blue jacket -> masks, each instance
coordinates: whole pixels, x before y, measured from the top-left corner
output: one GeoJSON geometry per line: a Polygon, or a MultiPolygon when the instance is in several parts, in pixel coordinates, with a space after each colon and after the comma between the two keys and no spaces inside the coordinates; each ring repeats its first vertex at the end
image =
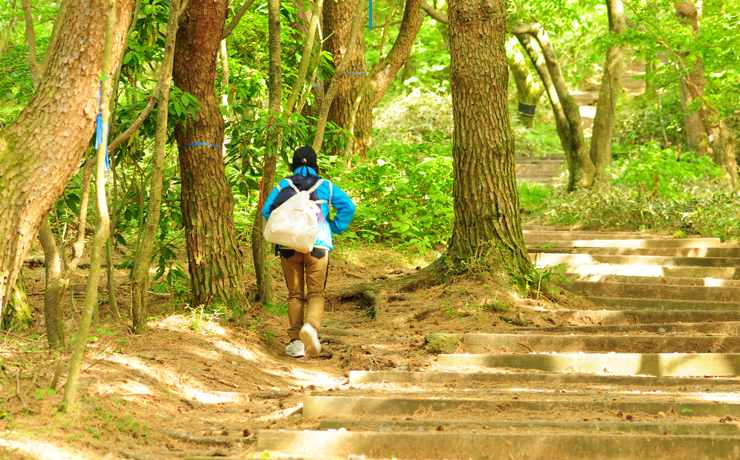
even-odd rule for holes
{"type": "MultiPolygon", "coordinates": [[[[333,250],[332,233],[341,234],[347,229],[355,213],[355,206],[345,192],[335,185],[325,180],[310,197],[315,201],[320,200],[328,201],[320,204],[323,216],[319,218],[318,234],[315,246],[333,250]],[[329,220],[330,204],[333,205],[337,212],[334,219],[329,220]]],[[[290,179],[299,190],[307,190],[316,183],[319,178],[312,168],[304,166],[295,170],[294,175],[290,179]]],[[[285,199],[280,200],[276,203],[281,190],[291,189],[287,179],[282,179],[269,195],[261,211],[264,217],[268,220],[271,214],[285,199]]]]}

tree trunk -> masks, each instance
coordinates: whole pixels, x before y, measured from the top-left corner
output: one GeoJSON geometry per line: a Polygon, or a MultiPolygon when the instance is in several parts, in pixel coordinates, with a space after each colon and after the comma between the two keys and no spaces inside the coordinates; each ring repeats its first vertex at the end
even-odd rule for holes
{"type": "Polygon", "coordinates": [[[515,82],[517,90],[517,97],[519,105],[519,116],[520,120],[526,127],[531,128],[534,123],[534,109],[545,90],[540,80],[533,78],[528,65],[522,53],[517,50],[513,56],[507,55],[507,63],[515,82]],[[528,111],[531,107],[531,113],[528,111]]]}
{"type": "Polygon", "coordinates": [[[536,70],[541,80],[551,106],[556,123],[556,127],[569,170],[569,177],[574,177],[575,173],[572,147],[570,139],[570,132],[563,108],[553,83],[546,65],[545,60],[541,52],[533,46],[530,36],[526,34],[516,34],[517,38],[527,54],[536,70]]]}
{"type": "Polygon", "coordinates": [[[8,306],[3,313],[0,323],[0,330],[8,331],[12,330],[16,332],[25,332],[33,319],[31,313],[30,306],[27,295],[25,282],[22,273],[19,273],[15,288],[9,302],[8,306]]]}
{"type": "Polygon", "coordinates": [[[152,162],[151,181],[148,208],[148,218],[141,242],[137,249],[136,256],[132,270],[131,289],[131,307],[134,333],[140,334],[146,331],[148,314],[147,299],[149,284],[149,274],[151,266],[153,250],[159,225],[162,196],[163,167],[166,154],[168,127],[168,113],[169,99],[172,82],[172,72],[175,43],[178,27],[179,0],[171,0],[170,17],[168,23],[164,54],[158,86],[161,87],[158,102],[154,152],[152,162]]]}
{"type": "MultiPolygon", "coordinates": [[[[351,109],[365,74],[355,74],[367,71],[365,56],[364,33],[359,33],[355,40],[355,50],[343,72],[354,75],[338,75],[336,71],[339,67],[349,46],[350,30],[357,2],[365,2],[365,0],[333,0],[325,2],[323,15],[324,35],[328,37],[324,45],[324,50],[330,52],[334,60],[333,67],[335,71],[333,78],[339,78],[339,86],[329,111],[328,121],[332,122],[343,128],[348,128],[351,122],[351,109]]],[[[332,155],[355,154],[363,156],[372,145],[372,120],[370,115],[358,118],[354,131],[355,138],[353,152],[341,152],[335,149],[328,153],[332,155]]],[[[328,87],[330,78],[326,78],[328,87]]]]}
{"type": "MultiPolygon", "coordinates": [[[[419,13],[421,0],[407,0],[399,33],[390,51],[386,57],[381,54],[381,58],[366,77],[360,79],[362,83],[356,95],[351,108],[349,131],[356,134],[358,126],[372,126],[372,111],[380,102],[398,72],[409,60],[415,39],[421,27],[423,20],[419,13]]],[[[351,151],[347,154],[358,154],[363,157],[371,145],[363,143],[363,139],[356,136],[351,151]]]]}
{"type": "MultiPolygon", "coordinates": [[[[269,54],[269,108],[271,112],[277,114],[282,110],[282,73],[281,60],[282,56],[280,39],[281,33],[280,0],[268,0],[269,54]]],[[[263,305],[268,305],[272,303],[272,287],[270,275],[267,271],[267,265],[265,248],[266,244],[263,233],[266,221],[258,208],[255,213],[255,220],[252,232],[252,247],[255,272],[257,279],[258,296],[263,305]]],[[[262,195],[264,199],[269,195],[274,187],[278,149],[281,143],[278,136],[271,147],[266,150],[263,166],[262,195]]]]}
{"type": "Polygon", "coordinates": [[[578,188],[590,188],[594,182],[595,168],[588,152],[583,132],[579,108],[575,100],[570,94],[561,71],[557,55],[546,31],[539,24],[529,23],[527,24],[517,24],[512,28],[513,34],[528,34],[537,40],[542,51],[555,90],[562,105],[564,114],[568,124],[569,138],[572,154],[572,167],[569,163],[569,169],[571,173],[569,177],[568,191],[578,188]]]}
{"type": "Polygon", "coordinates": [[[525,248],[519,213],[519,201],[515,178],[514,139],[510,126],[507,104],[508,80],[504,42],[506,32],[504,0],[452,0],[449,5],[451,68],[451,85],[454,123],[453,152],[454,185],[453,189],[455,221],[452,236],[444,258],[447,266],[458,269],[476,266],[485,270],[494,270],[506,275],[523,275],[531,272],[531,264],[525,248]]]}
{"type": "MultiPolygon", "coordinates": [[[[44,219],[39,234],[39,240],[43,248],[45,259],[45,271],[46,281],[44,301],[44,307],[47,337],[49,349],[66,348],[66,337],[64,322],[63,300],[69,284],[68,279],[64,276],[62,258],[60,254],[50,225],[47,219],[44,219]]],[[[84,226],[81,231],[84,235],[84,226]]]]}
{"type": "Polygon", "coordinates": [[[194,305],[209,304],[214,301],[238,302],[244,298],[244,272],[241,253],[238,246],[233,218],[234,202],[230,185],[226,177],[222,151],[224,135],[224,123],[220,110],[215,85],[217,70],[217,56],[226,18],[227,0],[190,0],[178,30],[173,69],[174,84],[183,91],[193,94],[199,100],[200,108],[197,118],[177,125],[174,132],[179,148],[180,171],[182,179],[181,200],[194,305]],[[190,145],[196,143],[206,143],[212,145],[190,145]]]}
{"type": "MultiPolygon", "coordinates": [[[[611,172],[610,172],[612,152],[611,148],[616,108],[617,101],[622,89],[623,59],[623,50],[618,46],[612,46],[607,51],[606,58],[594,122],[592,139],[590,149],[590,157],[596,169],[593,183],[598,186],[609,186],[611,182],[611,172]]],[[[606,0],[609,20],[610,33],[619,35],[626,31],[627,23],[622,0],[606,0]]]]}
{"type": "MultiPolygon", "coordinates": [[[[7,303],[23,259],[40,228],[42,219],[61,195],[75,170],[90,139],[97,109],[105,26],[105,2],[101,0],[69,0],[65,5],[64,14],[56,20],[56,24],[64,24],[64,33],[60,33],[57,40],[48,46],[48,65],[33,97],[14,123],[0,132],[0,227],[0,314],[7,303]]],[[[119,0],[116,7],[119,21],[116,25],[113,59],[116,64],[122,55],[124,40],[134,0],[119,0]]]]}
{"type": "MultiPolygon", "coordinates": [[[[709,142],[706,124],[706,115],[704,105],[689,107],[695,100],[701,97],[706,86],[706,81],[703,70],[701,56],[695,55],[691,71],[686,77],[679,79],[679,89],[681,105],[684,111],[684,128],[687,143],[690,149],[695,151],[697,155],[709,155],[709,142]]],[[[693,35],[697,36],[699,32],[700,11],[692,2],[678,2],[674,4],[676,11],[676,15],[681,22],[692,27],[693,35]]],[[[685,52],[683,56],[689,56],[685,52]]]]}

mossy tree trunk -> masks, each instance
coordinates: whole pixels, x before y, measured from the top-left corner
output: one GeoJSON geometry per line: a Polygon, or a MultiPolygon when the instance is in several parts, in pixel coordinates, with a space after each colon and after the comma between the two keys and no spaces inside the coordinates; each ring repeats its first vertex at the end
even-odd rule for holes
{"type": "MultiPolygon", "coordinates": [[[[517,90],[517,97],[519,104],[523,104],[531,106],[536,106],[545,90],[540,79],[534,78],[531,73],[524,56],[520,51],[516,50],[511,54],[507,54],[507,63],[513,77],[517,90]]],[[[527,114],[520,111],[519,114],[520,121],[527,127],[531,128],[534,124],[534,114],[527,114]]]]}
{"type": "Polygon", "coordinates": [[[26,330],[33,319],[31,313],[30,305],[28,301],[25,282],[21,272],[18,277],[15,287],[8,306],[3,313],[0,323],[0,329],[7,331],[12,330],[18,332],[22,332],[26,330]]]}
{"type": "Polygon", "coordinates": [[[578,105],[570,93],[565,82],[556,53],[547,33],[540,24],[531,23],[513,25],[512,31],[515,35],[528,34],[537,41],[544,57],[548,71],[566,119],[572,157],[569,161],[569,175],[568,192],[578,188],[590,188],[593,184],[595,169],[586,144],[578,105]]]}
{"type": "Polygon", "coordinates": [[[570,137],[570,131],[567,118],[564,111],[543,56],[539,49],[533,45],[531,37],[527,34],[521,33],[516,36],[536,70],[541,80],[552,109],[556,125],[556,127],[569,170],[569,177],[574,177],[575,173],[575,163],[573,160],[573,152],[570,137]]]}
{"type": "MultiPolygon", "coordinates": [[[[23,258],[37,234],[42,221],[61,194],[75,171],[92,134],[97,109],[105,26],[106,3],[101,0],[68,0],[56,22],[55,30],[65,28],[50,44],[44,59],[46,63],[39,85],[32,98],[14,123],[0,132],[0,241],[0,315],[7,304],[20,269],[23,258]]],[[[118,22],[116,26],[113,59],[117,63],[123,51],[123,43],[133,6],[133,0],[118,0],[117,5],[118,22]]]]}
{"type": "Polygon", "coordinates": [[[472,265],[509,275],[523,275],[531,272],[531,265],[525,247],[519,212],[519,201],[515,178],[514,141],[507,108],[508,78],[504,43],[506,32],[506,12],[503,0],[452,0],[449,4],[451,65],[451,85],[454,123],[453,152],[454,184],[453,189],[455,221],[452,236],[444,258],[447,266],[458,270],[472,265]]]}
{"type": "Polygon", "coordinates": [[[224,122],[220,110],[215,84],[217,72],[217,58],[226,18],[227,0],[190,0],[182,17],[177,35],[173,71],[174,83],[177,87],[194,95],[199,100],[200,110],[196,119],[178,123],[175,133],[179,149],[180,168],[182,180],[181,200],[194,305],[208,304],[219,300],[233,305],[243,300],[245,291],[242,255],[237,243],[233,217],[234,201],[230,185],[226,177],[222,151],[224,136],[224,122]],[[212,145],[189,145],[196,143],[206,143],[212,145]]]}
{"type": "MultiPolygon", "coordinates": [[[[609,170],[611,166],[613,129],[617,101],[622,89],[623,59],[623,52],[620,46],[610,46],[607,51],[604,69],[594,122],[590,151],[590,156],[595,168],[594,185],[599,186],[609,186],[611,182],[611,174],[609,170]]],[[[622,0],[606,0],[609,22],[610,33],[620,35],[626,31],[627,23],[622,0]]]]}

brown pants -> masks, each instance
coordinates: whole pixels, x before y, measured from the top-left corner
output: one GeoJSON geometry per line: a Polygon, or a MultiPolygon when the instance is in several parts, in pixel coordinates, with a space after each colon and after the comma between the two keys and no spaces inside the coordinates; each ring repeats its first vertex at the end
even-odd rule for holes
{"type": "Polygon", "coordinates": [[[287,303],[289,323],[288,334],[291,340],[299,339],[299,333],[304,323],[304,299],[308,300],[305,317],[305,322],[310,323],[318,332],[320,328],[324,307],[324,292],[328,271],[329,251],[322,248],[316,248],[310,253],[302,253],[288,249],[281,249],[281,262],[289,293],[287,303]],[[307,287],[307,295],[304,296],[304,283],[307,287]],[[305,269],[305,284],[304,281],[304,267],[305,269]]]}

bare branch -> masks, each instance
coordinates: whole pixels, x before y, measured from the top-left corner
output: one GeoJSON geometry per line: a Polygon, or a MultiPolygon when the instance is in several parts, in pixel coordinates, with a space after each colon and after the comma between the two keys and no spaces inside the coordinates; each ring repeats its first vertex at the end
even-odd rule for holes
{"type": "Polygon", "coordinates": [[[32,11],[31,0],[22,0],[25,19],[25,27],[26,43],[29,49],[29,66],[34,88],[38,87],[41,77],[40,67],[37,61],[36,48],[36,41],[32,11]]]}
{"type": "Polygon", "coordinates": [[[246,0],[236,14],[232,20],[224,30],[223,34],[222,39],[226,39],[233,31],[239,23],[242,18],[248,9],[254,2],[256,0],[246,0]]]}
{"type": "Polygon", "coordinates": [[[446,15],[436,10],[430,5],[423,1],[422,0],[420,8],[425,12],[431,17],[437,21],[445,24],[449,24],[449,19],[446,15]]]}

